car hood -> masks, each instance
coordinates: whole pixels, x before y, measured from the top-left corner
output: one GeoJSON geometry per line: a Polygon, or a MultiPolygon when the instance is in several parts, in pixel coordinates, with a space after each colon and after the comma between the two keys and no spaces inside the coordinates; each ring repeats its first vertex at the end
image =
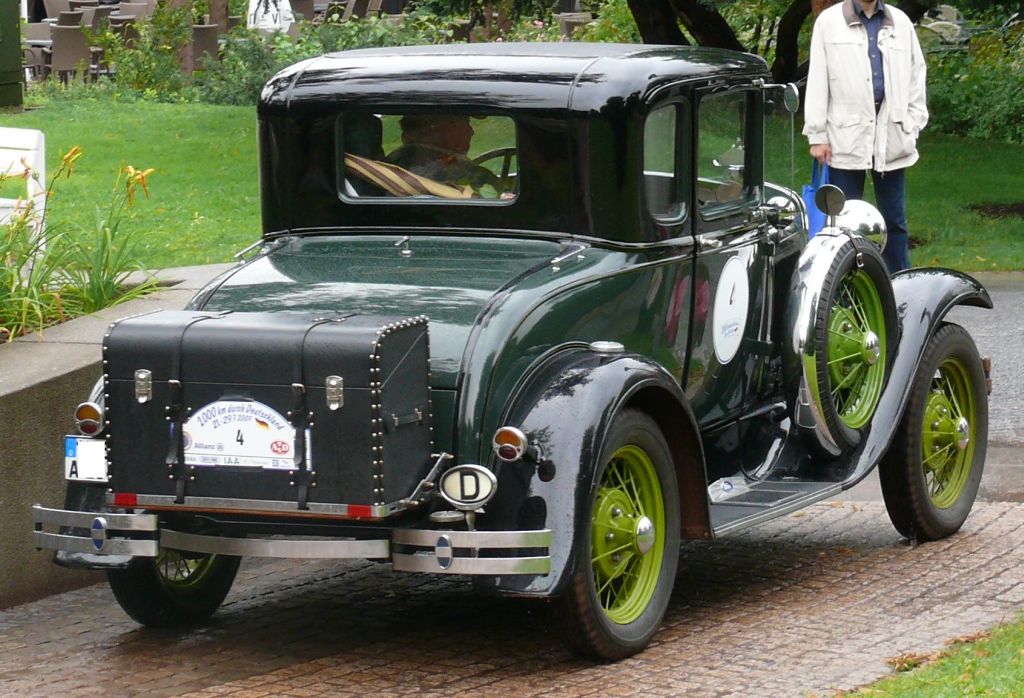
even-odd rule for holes
{"type": "Polygon", "coordinates": [[[403,317],[426,315],[430,320],[431,384],[436,388],[455,389],[470,332],[492,297],[533,271],[543,267],[565,244],[541,239],[422,236],[406,239],[399,236],[319,236],[288,239],[268,253],[233,271],[209,294],[200,294],[200,304],[207,310],[274,311],[313,313],[354,313],[403,317]]]}

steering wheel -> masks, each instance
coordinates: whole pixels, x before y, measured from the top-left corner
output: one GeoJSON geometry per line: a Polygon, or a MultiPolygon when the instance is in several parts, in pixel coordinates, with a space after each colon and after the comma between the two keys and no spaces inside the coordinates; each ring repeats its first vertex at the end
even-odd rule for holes
{"type": "Polygon", "coordinates": [[[513,159],[517,156],[517,148],[507,146],[490,150],[483,153],[472,159],[472,163],[478,166],[491,170],[491,168],[485,165],[492,160],[501,159],[501,165],[500,172],[497,176],[502,185],[503,190],[507,190],[511,178],[510,171],[513,159]]]}

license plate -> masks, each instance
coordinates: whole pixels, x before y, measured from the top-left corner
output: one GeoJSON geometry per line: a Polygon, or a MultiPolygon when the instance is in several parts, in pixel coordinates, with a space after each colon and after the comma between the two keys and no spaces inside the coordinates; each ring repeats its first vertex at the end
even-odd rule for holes
{"type": "MultiPolygon", "coordinates": [[[[272,408],[260,402],[223,400],[208,404],[193,413],[183,426],[185,463],[197,467],[227,467],[281,470],[295,470],[294,454],[296,429],[282,415],[272,408]]],[[[309,451],[310,437],[308,429],[305,435],[307,455],[309,451]]]]}
{"type": "Polygon", "coordinates": [[[103,482],[108,482],[106,457],[104,440],[75,436],[65,436],[65,477],[69,480],[77,480],[103,482]]]}

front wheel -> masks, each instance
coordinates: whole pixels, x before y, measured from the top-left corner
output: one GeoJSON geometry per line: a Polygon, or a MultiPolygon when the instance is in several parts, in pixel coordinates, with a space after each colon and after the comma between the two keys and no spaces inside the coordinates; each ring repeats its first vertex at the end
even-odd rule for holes
{"type": "Polygon", "coordinates": [[[961,526],[972,508],[983,472],[988,432],[988,407],[984,369],[973,340],[963,327],[947,323],[929,340],[915,378],[909,402],[893,443],[879,465],[880,480],[888,514],[897,530],[905,537],[921,541],[937,540],[955,533],[961,526]]]}
{"type": "Polygon", "coordinates": [[[128,615],[141,624],[153,627],[171,627],[192,625],[204,621],[217,610],[230,590],[242,558],[222,555],[195,554],[171,549],[162,549],[156,558],[133,558],[126,569],[108,570],[108,581],[117,601],[128,615]]]}
{"type": "Polygon", "coordinates": [[[617,660],[631,655],[646,647],[662,619],[669,602],[677,566],[680,535],[680,513],[676,478],[668,445],[656,423],[647,415],[634,410],[623,410],[608,432],[596,472],[586,524],[577,534],[575,570],[567,593],[558,604],[570,641],[584,654],[602,660],[617,660]]]}

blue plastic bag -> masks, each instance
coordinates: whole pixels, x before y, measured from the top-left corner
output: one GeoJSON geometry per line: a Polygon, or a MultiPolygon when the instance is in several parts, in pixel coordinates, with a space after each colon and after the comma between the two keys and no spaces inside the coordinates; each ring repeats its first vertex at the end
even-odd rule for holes
{"type": "Polygon", "coordinates": [[[808,234],[810,239],[824,227],[826,218],[825,213],[818,209],[814,201],[816,192],[821,185],[828,183],[828,165],[820,165],[818,161],[814,158],[812,168],[812,178],[810,184],[805,184],[802,188],[802,196],[808,215],[808,234]]]}

